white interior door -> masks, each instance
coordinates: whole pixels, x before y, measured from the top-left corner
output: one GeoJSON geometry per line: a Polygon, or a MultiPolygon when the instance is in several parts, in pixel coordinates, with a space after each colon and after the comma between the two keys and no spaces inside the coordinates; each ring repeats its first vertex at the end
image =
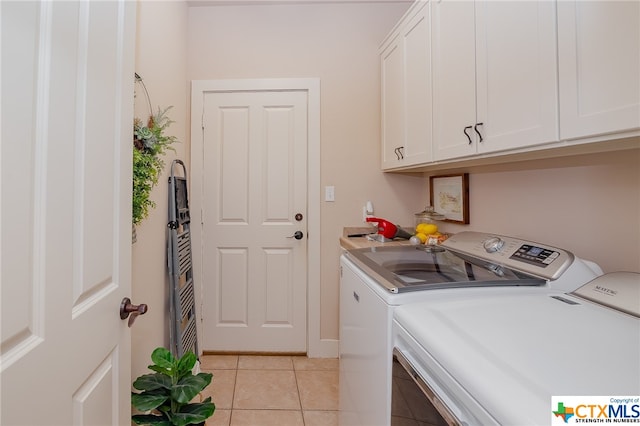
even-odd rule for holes
{"type": "Polygon", "coordinates": [[[2,25],[1,254],[1,330],[0,363],[1,400],[0,423],[4,425],[120,425],[130,424],[130,335],[126,322],[119,319],[120,300],[130,295],[131,207],[131,142],[135,13],[135,2],[123,1],[92,2],[1,2],[2,25]]]}
{"type": "Polygon", "coordinates": [[[253,91],[213,91],[204,94],[202,169],[202,227],[203,349],[211,351],[306,352],[307,332],[307,113],[308,92],[300,90],[257,90],[253,91]],[[303,233],[300,239],[290,238],[297,232],[303,233]]]}

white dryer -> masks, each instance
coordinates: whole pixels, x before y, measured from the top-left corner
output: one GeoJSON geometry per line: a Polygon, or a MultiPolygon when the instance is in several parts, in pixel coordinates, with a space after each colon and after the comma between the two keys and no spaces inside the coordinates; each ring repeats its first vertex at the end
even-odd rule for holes
{"type": "MultiPolygon", "coordinates": [[[[553,290],[522,293],[510,287],[492,293],[468,290],[463,293],[435,292],[428,300],[398,307],[394,312],[393,328],[395,355],[425,391],[432,403],[450,423],[474,425],[533,425],[552,424],[556,419],[551,401],[553,396],[632,396],[637,398],[640,394],[640,273],[618,272],[602,275],[570,293],[553,290]]],[[[636,411],[630,409],[627,414],[640,416],[640,404],[636,411]]]]}

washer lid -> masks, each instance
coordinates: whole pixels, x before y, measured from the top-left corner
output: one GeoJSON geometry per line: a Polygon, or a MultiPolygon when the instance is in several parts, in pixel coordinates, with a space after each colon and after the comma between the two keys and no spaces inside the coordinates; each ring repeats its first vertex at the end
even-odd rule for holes
{"type": "Polygon", "coordinates": [[[640,274],[629,272],[616,272],[603,275],[593,280],[574,291],[573,294],[577,296],[608,307],[630,314],[640,318],[640,274]]]}
{"type": "Polygon", "coordinates": [[[511,286],[542,286],[547,283],[544,279],[530,275],[473,257],[455,253],[438,247],[405,245],[399,246],[375,247],[349,250],[345,255],[360,267],[367,268],[382,278],[379,283],[393,293],[412,291],[476,287],[511,286]]]}

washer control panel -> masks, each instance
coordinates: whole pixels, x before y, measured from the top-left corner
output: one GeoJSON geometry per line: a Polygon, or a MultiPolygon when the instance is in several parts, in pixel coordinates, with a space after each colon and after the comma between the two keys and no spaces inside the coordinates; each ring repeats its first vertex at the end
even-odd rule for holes
{"type": "Polygon", "coordinates": [[[545,267],[550,264],[555,260],[559,258],[560,254],[558,251],[547,249],[533,245],[528,244],[524,244],[509,258],[515,259],[543,267],[545,267]]]}
{"type": "Polygon", "coordinates": [[[465,231],[453,235],[443,242],[442,246],[452,251],[481,259],[496,265],[504,266],[509,268],[551,280],[555,280],[570,266],[574,259],[574,255],[565,250],[543,244],[500,235],[469,231],[465,231]]]}

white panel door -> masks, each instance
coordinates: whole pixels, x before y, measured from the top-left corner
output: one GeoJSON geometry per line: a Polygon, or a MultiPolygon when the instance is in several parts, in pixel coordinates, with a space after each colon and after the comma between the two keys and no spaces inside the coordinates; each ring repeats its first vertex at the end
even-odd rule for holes
{"type": "Polygon", "coordinates": [[[135,2],[33,2],[1,2],[2,39],[1,240],[1,329],[0,366],[1,398],[0,424],[5,425],[122,425],[130,423],[130,335],[126,322],[119,319],[119,307],[123,298],[130,295],[131,207],[131,142],[135,13],[135,2]]]}
{"type": "Polygon", "coordinates": [[[203,350],[215,351],[306,352],[307,231],[307,91],[252,91],[210,92],[204,94],[203,134],[202,211],[203,350]],[[298,231],[302,233],[302,239],[291,238],[298,231]]]}
{"type": "Polygon", "coordinates": [[[570,139],[640,129],[640,1],[558,1],[558,27],[561,139],[570,139]]]}

